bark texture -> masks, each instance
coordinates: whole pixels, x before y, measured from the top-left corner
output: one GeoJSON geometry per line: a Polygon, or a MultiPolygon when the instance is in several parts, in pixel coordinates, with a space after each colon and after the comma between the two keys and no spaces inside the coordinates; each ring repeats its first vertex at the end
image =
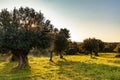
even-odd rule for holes
{"type": "Polygon", "coordinates": [[[27,56],[29,52],[29,51],[16,50],[14,50],[12,51],[13,55],[14,57],[15,55],[16,60],[17,58],[18,64],[14,69],[22,69],[26,67],[30,67],[28,61],[28,57],[27,56]]]}

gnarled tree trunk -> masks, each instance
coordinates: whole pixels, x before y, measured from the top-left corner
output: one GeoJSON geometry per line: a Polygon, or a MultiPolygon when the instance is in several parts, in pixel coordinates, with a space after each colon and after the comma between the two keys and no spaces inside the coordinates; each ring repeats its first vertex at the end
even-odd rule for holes
{"type": "Polygon", "coordinates": [[[26,67],[30,67],[28,61],[28,57],[27,56],[29,51],[23,50],[25,51],[21,50],[15,50],[11,52],[13,53],[13,55],[17,58],[18,62],[18,65],[13,69],[22,69],[26,67]]]}

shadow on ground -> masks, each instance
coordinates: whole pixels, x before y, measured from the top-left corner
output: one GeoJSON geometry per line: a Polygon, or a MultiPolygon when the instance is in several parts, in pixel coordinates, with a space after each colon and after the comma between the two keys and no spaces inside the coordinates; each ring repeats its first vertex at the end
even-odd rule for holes
{"type": "MultiPolygon", "coordinates": [[[[59,76],[60,74],[59,79],[68,80],[106,80],[104,79],[108,80],[106,79],[111,80],[119,80],[120,78],[120,73],[119,75],[120,71],[120,67],[107,65],[102,64],[88,63],[81,62],[71,61],[67,61],[66,59],[64,60],[65,59],[61,60],[60,61],[51,63],[51,65],[54,65],[59,66],[59,70],[58,68],[57,73],[59,76]],[[66,77],[61,77],[64,76],[66,77]]],[[[98,58],[94,58],[95,60],[98,58]]]]}
{"type": "Polygon", "coordinates": [[[20,70],[13,70],[13,66],[14,67],[18,64],[15,62],[2,62],[3,64],[4,65],[0,66],[1,67],[0,70],[0,80],[29,80],[31,76],[31,70],[28,68],[20,70]]]}

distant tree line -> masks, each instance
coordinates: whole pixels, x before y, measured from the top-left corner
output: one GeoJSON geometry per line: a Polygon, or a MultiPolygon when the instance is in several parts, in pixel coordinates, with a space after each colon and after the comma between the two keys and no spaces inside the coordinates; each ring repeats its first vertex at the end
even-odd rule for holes
{"type": "Polygon", "coordinates": [[[81,54],[87,54],[85,55],[94,53],[95,56],[99,56],[98,53],[99,52],[107,53],[108,52],[112,52],[110,53],[115,52],[119,52],[119,50],[118,46],[120,43],[112,42],[114,43],[103,42],[102,40],[93,38],[88,38],[86,39],[82,42],[75,42],[69,41],[69,46],[66,52],[66,54],[70,55],[81,54]]]}

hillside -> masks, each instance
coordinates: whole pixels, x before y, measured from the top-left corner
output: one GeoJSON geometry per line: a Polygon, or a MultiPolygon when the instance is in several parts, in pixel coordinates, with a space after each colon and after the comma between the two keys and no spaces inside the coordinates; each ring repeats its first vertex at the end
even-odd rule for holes
{"type": "Polygon", "coordinates": [[[7,60],[5,60],[6,56],[1,56],[0,59],[0,80],[119,80],[120,78],[120,58],[115,58],[113,57],[117,54],[107,53],[101,53],[100,56],[92,59],[89,56],[85,55],[80,55],[68,56],[64,56],[65,59],[61,59],[57,56],[56,56],[53,58],[54,62],[49,62],[49,58],[47,57],[37,57],[29,56],[29,62],[31,66],[32,67],[28,69],[16,70],[12,70],[12,68],[18,63],[14,62],[10,62],[7,60]]]}

